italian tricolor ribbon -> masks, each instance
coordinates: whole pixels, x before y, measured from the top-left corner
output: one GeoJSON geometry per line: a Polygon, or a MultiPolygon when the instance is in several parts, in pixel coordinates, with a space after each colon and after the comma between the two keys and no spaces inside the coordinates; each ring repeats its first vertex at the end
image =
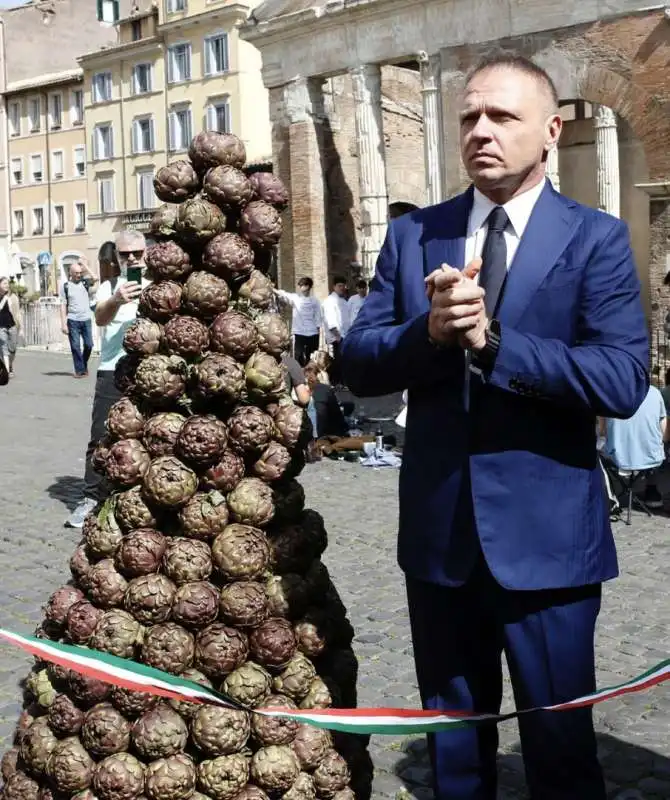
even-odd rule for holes
{"type": "MultiPolygon", "coordinates": [[[[322,728],[352,733],[381,734],[405,734],[423,733],[504,721],[541,710],[555,712],[589,706],[631,693],[643,691],[670,679],[670,659],[666,659],[642,674],[616,686],[600,689],[590,694],[559,704],[528,709],[502,714],[487,714],[391,708],[321,709],[302,710],[271,708],[255,708],[254,713],[288,719],[322,728]]],[[[41,659],[96,679],[128,689],[185,701],[215,704],[228,707],[241,708],[237,702],[214,690],[146,665],[91,649],[18,634],[0,628],[0,637],[41,659]]]]}

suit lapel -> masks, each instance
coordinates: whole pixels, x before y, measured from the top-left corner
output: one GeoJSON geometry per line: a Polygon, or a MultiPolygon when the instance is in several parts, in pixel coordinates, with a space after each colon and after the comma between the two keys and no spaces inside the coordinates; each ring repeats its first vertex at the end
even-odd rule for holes
{"type": "Polygon", "coordinates": [[[498,316],[501,323],[513,326],[517,324],[531,299],[546,277],[556,264],[562,253],[573,237],[581,220],[573,211],[570,204],[557,193],[547,183],[534,208],[518,247],[509,271],[498,316]]]}
{"type": "Polygon", "coordinates": [[[444,263],[461,270],[464,268],[465,243],[469,213],[472,206],[473,190],[471,186],[466,192],[445,203],[433,207],[431,216],[425,221],[422,239],[424,258],[424,275],[428,275],[444,263]]]}

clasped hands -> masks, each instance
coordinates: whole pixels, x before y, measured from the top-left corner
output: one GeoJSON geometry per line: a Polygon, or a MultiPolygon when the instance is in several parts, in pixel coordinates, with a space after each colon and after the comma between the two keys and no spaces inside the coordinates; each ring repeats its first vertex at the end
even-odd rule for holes
{"type": "Polygon", "coordinates": [[[443,346],[453,346],[458,345],[465,349],[478,350],[484,347],[486,341],[485,334],[488,323],[484,305],[484,290],[474,281],[482,266],[482,258],[475,258],[461,271],[444,264],[425,278],[426,293],[431,305],[428,323],[429,335],[432,341],[443,346]]]}

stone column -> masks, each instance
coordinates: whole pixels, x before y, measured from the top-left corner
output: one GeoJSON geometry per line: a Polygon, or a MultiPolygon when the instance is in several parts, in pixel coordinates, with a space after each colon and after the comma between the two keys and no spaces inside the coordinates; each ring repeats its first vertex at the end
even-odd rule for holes
{"type": "Polygon", "coordinates": [[[363,64],[351,70],[354,104],[355,125],[358,151],[361,217],[363,239],[362,250],[363,278],[369,279],[373,276],[378,255],[384,240],[388,219],[388,200],[381,101],[381,73],[380,66],[376,64],[363,64]]]}
{"type": "Polygon", "coordinates": [[[423,124],[424,154],[427,202],[431,205],[444,201],[444,153],[441,87],[441,60],[439,54],[430,56],[422,50],[418,55],[421,75],[421,89],[423,109],[423,124]]]}
{"type": "Polygon", "coordinates": [[[547,153],[546,168],[546,174],[556,191],[560,191],[559,157],[558,146],[556,145],[547,153]]]}
{"type": "Polygon", "coordinates": [[[597,162],[597,183],[599,208],[604,211],[617,217],[620,217],[620,185],[618,140],[616,116],[612,109],[601,105],[595,105],[593,111],[593,119],[595,131],[595,146],[597,162]]]}

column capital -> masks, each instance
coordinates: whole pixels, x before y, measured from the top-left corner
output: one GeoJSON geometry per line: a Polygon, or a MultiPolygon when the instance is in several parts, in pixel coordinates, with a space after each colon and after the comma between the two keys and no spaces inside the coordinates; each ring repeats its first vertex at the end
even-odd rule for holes
{"type": "Polygon", "coordinates": [[[617,121],[615,112],[610,108],[603,105],[597,104],[593,106],[593,124],[596,129],[603,128],[617,128],[617,121]]]}
{"type": "Polygon", "coordinates": [[[436,92],[440,90],[441,76],[441,58],[439,54],[428,55],[426,51],[420,51],[417,55],[417,59],[420,67],[421,87],[421,92],[430,91],[436,92]]]}
{"type": "Polygon", "coordinates": [[[352,80],[352,87],[354,100],[356,103],[367,102],[375,102],[381,95],[381,68],[379,64],[373,63],[359,64],[349,70],[352,80]]]}

